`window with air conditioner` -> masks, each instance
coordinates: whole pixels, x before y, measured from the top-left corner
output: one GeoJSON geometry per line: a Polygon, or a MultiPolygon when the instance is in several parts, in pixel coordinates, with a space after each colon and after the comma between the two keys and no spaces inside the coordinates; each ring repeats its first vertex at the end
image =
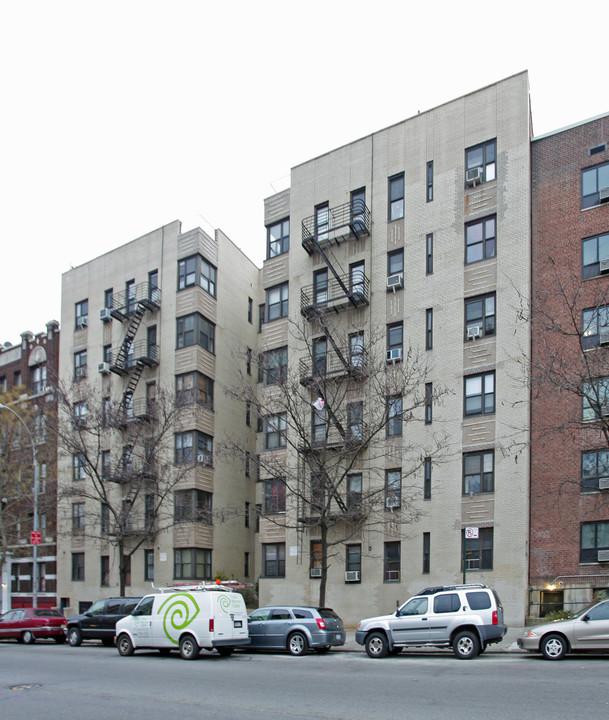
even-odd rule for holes
{"type": "Polygon", "coordinates": [[[582,347],[584,350],[601,345],[605,345],[609,344],[609,305],[601,305],[596,307],[585,309],[582,314],[582,347]]]}
{"type": "Polygon", "coordinates": [[[609,202],[609,163],[605,163],[600,165],[582,170],[581,187],[581,208],[584,209],[598,205],[602,203],[609,202]]]}
{"type": "Polygon", "coordinates": [[[401,558],[401,543],[398,541],[384,542],[384,565],[383,569],[384,575],[384,582],[400,582],[401,558]]]}
{"type": "Polygon", "coordinates": [[[403,322],[392,324],[387,326],[387,348],[386,355],[388,363],[396,362],[402,360],[403,340],[403,322]]]}
{"type": "Polygon", "coordinates": [[[76,381],[84,379],[87,377],[87,350],[82,350],[74,353],[74,380],[76,381]]]}
{"type": "Polygon", "coordinates": [[[603,521],[585,522],[581,524],[580,537],[580,562],[585,563],[604,562],[609,561],[609,520],[601,520],[603,521]],[[600,560],[605,556],[606,560],[600,560]]]}
{"type": "Polygon", "coordinates": [[[88,299],[83,299],[85,300],[80,301],[75,304],[75,328],[76,330],[84,328],[88,326],[88,299]]]}
{"type": "Polygon", "coordinates": [[[484,183],[492,181],[496,179],[496,139],[494,139],[469,148],[465,152],[465,177],[467,186],[477,183],[484,183]]]}
{"type": "Polygon", "coordinates": [[[316,540],[310,542],[310,578],[320,578],[322,574],[322,545],[320,541],[316,540]]]}
{"type": "Polygon", "coordinates": [[[609,232],[595,236],[586,238],[582,240],[582,275],[583,279],[609,273],[609,232]]]}
{"type": "Polygon", "coordinates": [[[609,377],[601,377],[582,383],[582,419],[585,421],[593,421],[609,417],[609,377]]]}
{"type": "Polygon", "coordinates": [[[404,253],[403,248],[395,251],[388,253],[387,258],[387,281],[386,283],[388,291],[395,291],[404,287],[404,253]]]}
{"type": "Polygon", "coordinates": [[[582,452],[581,463],[581,492],[593,492],[599,490],[605,490],[609,489],[609,450],[605,449],[600,449],[596,450],[590,450],[582,452]]]}
{"type": "Polygon", "coordinates": [[[361,575],[361,545],[359,544],[345,546],[345,582],[359,582],[361,575]]]}
{"type": "Polygon", "coordinates": [[[494,335],[496,330],[496,325],[495,294],[491,293],[486,295],[465,299],[465,341],[468,342],[483,337],[494,335]]]}

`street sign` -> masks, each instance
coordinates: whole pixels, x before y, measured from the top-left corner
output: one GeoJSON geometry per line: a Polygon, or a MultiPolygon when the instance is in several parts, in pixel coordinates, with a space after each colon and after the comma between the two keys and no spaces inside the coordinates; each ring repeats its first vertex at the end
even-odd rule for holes
{"type": "Polygon", "coordinates": [[[40,545],[41,543],[41,532],[39,531],[32,531],[31,534],[31,544],[34,545],[40,545]]]}
{"type": "Polygon", "coordinates": [[[479,528],[477,527],[466,527],[465,530],[465,538],[468,539],[478,539],[479,537],[479,528]]]}

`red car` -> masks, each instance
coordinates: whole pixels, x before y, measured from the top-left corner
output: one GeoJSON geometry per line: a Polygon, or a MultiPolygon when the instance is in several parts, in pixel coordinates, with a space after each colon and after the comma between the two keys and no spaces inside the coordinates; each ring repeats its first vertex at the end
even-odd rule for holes
{"type": "Polygon", "coordinates": [[[36,639],[51,638],[60,644],[66,641],[67,624],[64,616],[58,610],[38,608],[23,608],[11,610],[0,616],[0,640],[15,639],[19,642],[29,644],[34,643],[36,639]]]}

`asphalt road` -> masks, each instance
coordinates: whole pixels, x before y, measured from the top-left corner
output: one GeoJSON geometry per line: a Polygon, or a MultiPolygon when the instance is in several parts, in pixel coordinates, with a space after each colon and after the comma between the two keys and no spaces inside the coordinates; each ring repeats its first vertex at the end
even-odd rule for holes
{"type": "Polygon", "coordinates": [[[313,654],[298,658],[286,655],[237,653],[227,658],[203,652],[196,661],[184,661],[177,655],[162,657],[156,652],[139,653],[123,659],[115,649],[91,644],[76,648],[40,642],[30,646],[0,642],[0,718],[8,720],[115,720],[144,718],[148,720],[238,720],[315,718],[325,720],[426,720],[439,717],[449,720],[472,720],[477,718],[555,720],[608,716],[609,708],[609,656],[574,656],[559,662],[548,662],[537,656],[505,653],[486,654],[470,661],[457,660],[451,653],[423,653],[412,651],[375,661],[362,652],[334,652],[321,656],[313,654]]]}

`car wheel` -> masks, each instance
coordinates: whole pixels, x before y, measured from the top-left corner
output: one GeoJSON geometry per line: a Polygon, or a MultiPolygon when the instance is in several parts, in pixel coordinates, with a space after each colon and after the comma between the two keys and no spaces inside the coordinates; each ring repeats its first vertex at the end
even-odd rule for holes
{"type": "Polygon", "coordinates": [[[306,653],[308,649],[308,642],[306,636],[300,632],[294,632],[288,637],[287,648],[291,655],[296,656],[300,656],[306,653]]]}
{"type": "Polygon", "coordinates": [[[386,656],[388,652],[388,643],[385,634],[380,632],[373,632],[366,637],[365,645],[366,651],[369,657],[374,658],[381,658],[386,656]]]}
{"type": "Polygon", "coordinates": [[[327,653],[331,650],[331,646],[327,645],[326,646],[316,647],[315,650],[316,653],[321,654],[327,653]]]}
{"type": "Polygon", "coordinates": [[[541,645],[541,651],[544,657],[549,660],[559,660],[564,658],[567,652],[568,647],[565,638],[557,634],[549,634],[543,638],[541,645]]]}
{"type": "Polygon", "coordinates": [[[64,636],[58,636],[54,638],[54,639],[57,644],[64,644],[66,641],[66,637],[64,636]]]}
{"type": "Polygon", "coordinates": [[[233,653],[234,649],[235,648],[229,647],[220,647],[216,649],[221,656],[229,656],[233,653]]]}
{"type": "Polygon", "coordinates": [[[462,631],[456,635],[453,641],[453,651],[457,658],[462,659],[471,659],[478,655],[480,650],[480,643],[477,636],[472,631],[462,631]]]}
{"type": "Polygon", "coordinates": [[[69,645],[73,647],[77,647],[81,645],[82,641],[82,635],[80,629],[76,627],[72,627],[68,629],[67,638],[69,645]]]}
{"type": "Polygon", "coordinates": [[[193,660],[200,654],[200,648],[195,639],[192,635],[186,634],[180,640],[179,648],[181,657],[186,660],[193,660]]]}
{"type": "Polygon", "coordinates": [[[35,642],[35,638],[33,633],[32,632],[28,630],[23,632],[21,637],[24,644],[32,644],[35,642]]]}
{"type": "Polygon", "coordinates": [[[104,646],[108,647],[112,647],[114,644],[114,642],[112,638],[105,638],[101,641],[104,646]]]}
{"type": "Polygon", "coordinates": [[[133,644],[130,638],[126,633],[121,633],[117,639],[117,645],[118,651],[121,656],[130,656],[134,654],[134,649],[133,644]]]}

